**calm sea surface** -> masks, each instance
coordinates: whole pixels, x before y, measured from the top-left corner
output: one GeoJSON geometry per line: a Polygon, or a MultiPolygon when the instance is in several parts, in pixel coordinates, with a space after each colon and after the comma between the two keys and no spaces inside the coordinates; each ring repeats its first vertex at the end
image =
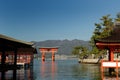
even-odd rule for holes
{"type": "MultiPolygon", "coordinates": [[[[31,70],[29,69],[23,69],[17,70],[17,80],[101,80],[100,69],[99,65],[97,64],[79,64],[77,60],[57,60],[54,62],[50,61],[52,60],[47,60],[44,62],[43,62],[40,60],[35,59],[34,61],[34,65],[32,69],[31,70]]],[[[5,74],[5,76],[6,80],[13,80],[13,75],[12,77],[13,71],[7,71],[5,74]]],[[[0,72],[0,76],[1,78],[1,74],[0,72]]]]}
{"type": "Polygon", "coordinates": [[[34,80],[101,80],[100,69],[99,65],[95,64],[80,64],[76,61],[78,60],[57,60],[54,62],[53,62],[50,60],[44,61],[46,62],[41,62],[41,60],[34,60],[34,72],[33,70],[34,76],[33,74],[34,80]]]}

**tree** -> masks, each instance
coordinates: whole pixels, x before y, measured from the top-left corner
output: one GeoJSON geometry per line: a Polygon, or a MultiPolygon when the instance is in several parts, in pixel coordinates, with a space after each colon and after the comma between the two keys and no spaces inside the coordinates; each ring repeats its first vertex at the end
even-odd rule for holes
{"type": "Polygon", "coordinates": [[[72,52],[72,54],[77,55],[78,58],[84,58],[88,56],[88,49],[85,47],[81,46],[78,46],[74,47],[74,48],[72,52]]]}
{"type": "Polygon", "coordinates": [[[119,21],[120,21],[120,13],[118,13],[116,19],[111,18],[110,15],[102,16],[103,17],[99,20],[102,22],[98,23],[95,23],[95,29],[91,38],[90,45],[91,43],[92,48],[91,53],[96,54],[100,55],[98,54],[102,53],[106,53],[105,52],[103,49],[102,51],[97,49],[95,45],[95,44],[94,40],[97,39],[99,39],[104,38],[110,36],[113,30],[114,26],[114,22],[119,21]]]}
{"type": "Polygon", "coordinates": [[[117,19],[116,17],[115,21],[120,21],[120,11],[117,15],[117,19]]]}

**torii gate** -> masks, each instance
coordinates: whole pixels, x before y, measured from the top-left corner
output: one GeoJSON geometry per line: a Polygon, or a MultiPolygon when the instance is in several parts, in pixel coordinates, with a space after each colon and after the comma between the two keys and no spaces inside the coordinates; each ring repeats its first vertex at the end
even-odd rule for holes
{"type": "Polygon", "coordinates": [[[42,54],[42,61],[45,61],[45,53],[49,53],[48,52],[52,53],[52,61],[55,61],[55,54],[58,50],[58,47],[40,47],[39,49],[42,54]]]}

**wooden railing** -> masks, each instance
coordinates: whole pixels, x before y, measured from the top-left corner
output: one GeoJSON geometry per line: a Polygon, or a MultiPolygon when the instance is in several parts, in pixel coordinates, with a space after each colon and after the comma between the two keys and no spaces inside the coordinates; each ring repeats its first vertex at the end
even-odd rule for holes
{"type": "MultiPolygon", "coordinates": [[[[22,56],[18,56],[17,61],[17,63],[22,63],[29,64],[30,63],[32,58],[31,55],[27,55],[29,56],[24,57],[24,55],[22,56]]],[[[9,59],[11,58],[6,57],[6,61],[4,62],[9,63],[14,63],[14,59],[9,59]]],[[[1,61],[1,55],[0,57],[0,63],[1,61]]]]}
{"type": "Polygon", "coordinates": [[[117,61],[119,60],[111,61],[107,61],[101,60],[101,68],[119,68],[120,66],[120,62],[117,61]]]}
{"type": "Polygon", "coordinates": [[[114,80],[119,80],[118,75],[118,68],[120,68],[120,62],[118,60],[112,61],[107,61],[101,60],[101,74],[102,80],[104,80],[104,68],[115,68],[116,70],[116,79],[114,80]]]}

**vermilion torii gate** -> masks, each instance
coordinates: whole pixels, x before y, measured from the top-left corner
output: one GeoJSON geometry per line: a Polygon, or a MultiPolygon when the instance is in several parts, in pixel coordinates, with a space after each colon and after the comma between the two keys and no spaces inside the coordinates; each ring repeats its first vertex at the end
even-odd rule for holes
{"type": "Polygon", "coordinates": [[[40,47],[39,49],[42,54],[42,61],[45,61],[45,54],[49,52],[50,53],[52,53],[52,61],[55,61],[55,54],[58,50],[58,47],[40,47]]]}

